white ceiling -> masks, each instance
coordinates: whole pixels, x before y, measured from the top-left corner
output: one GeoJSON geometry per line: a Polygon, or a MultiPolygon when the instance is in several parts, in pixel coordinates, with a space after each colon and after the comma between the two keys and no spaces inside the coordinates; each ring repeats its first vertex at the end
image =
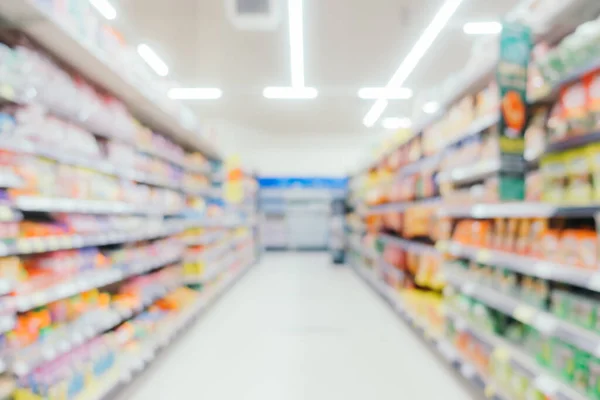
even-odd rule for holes
{"type": "MultiPolygon", "coordinates": [[[[269,100],[262,97],[262,89],[267,86],[288,86],[290,82],[289,50],[285,0],[281,0],[284,8],[282,23],[275,31],[250,32],[237,30],[226,16],[224,1],[220,0],[115,0],[119,13],[118,23],[129,39],[150,44],[170,67],[170,76],[183,86],[218,87],[223,90],[223,97],[217,100],[188,102],[203,120],[223,120],[271,134],[333,134],[370,132],[362,124],[362,119],[372,105],[372,101],[358,99],[356,93],[360,87],[385,85],[419,36],[442,4],[441,0],[304,0],[305,83],[320,90],[316,100],[269,100]]],[[[515,5],[518,0],[491,1],[487,0],[465,0],[454,17],[405,84],[417,93],[440,83],[447,75],[464,66],[474,39],[463,34],[461,30],[463,22],[498,19],[515,5]]],[[[393,100],[383,117],[412,115],[412,100],[393,100]]]]}

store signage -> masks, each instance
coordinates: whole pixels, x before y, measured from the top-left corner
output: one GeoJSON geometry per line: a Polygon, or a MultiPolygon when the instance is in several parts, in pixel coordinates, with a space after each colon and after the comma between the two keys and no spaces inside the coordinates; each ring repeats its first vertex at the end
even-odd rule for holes
{"type": "Polygon", "coordinates": [[[261,189],[290,189],[294,188],[309,189],[346,189],[348,185],[348,178],[332,178],[310,177],[263,177],[258,179],[259,185],[261,189]]]}
{"type": "Polygon", "coordinates": [[[498,128],[499,136],[500,157],[499,200],[520,200],[524,199],[526,163],[524,157],[524,134],[528,118],[527,96],[526,92],[527,86],[528,66],[533,44],[531,29],[523,24],[504,22],[500,41],[500,55],[496,73],[499,93],[501,110],[498,128]]]}

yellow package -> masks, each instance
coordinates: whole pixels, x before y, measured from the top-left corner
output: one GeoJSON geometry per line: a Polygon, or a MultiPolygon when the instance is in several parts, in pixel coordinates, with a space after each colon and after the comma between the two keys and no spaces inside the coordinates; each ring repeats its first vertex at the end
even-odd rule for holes
{"type": "Polygon", "coordinates": [[[590,160],[588,155],[589,151],[586,147],[569,151],[563,156],[563,161],[566,167],[568,177],[566,201],[570,205],[587,205],[591,204],[593,200],[592,179],[590,160]]]}
{"type": "Polygon", "coordinates": [[[593,192],[592,196],[594,204],[600,202],[600,142],[595,144],[589,145],[586,147],[586,151],[591,172],[592,192],[593,192]]]}
{"type": "Polygon", "coordinates": [[[566,184],[567,173],[562,154],[550,154],[543,157],[540,162],[540,168],[543,180],[543,185],[542,200],[549,203],[560,204],[566,202],[566,184]]]}

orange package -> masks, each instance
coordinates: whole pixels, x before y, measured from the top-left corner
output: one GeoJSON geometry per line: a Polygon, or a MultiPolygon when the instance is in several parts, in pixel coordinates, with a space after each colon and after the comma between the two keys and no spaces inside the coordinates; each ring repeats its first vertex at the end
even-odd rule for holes
{"type": "Polygon", "coordinates": [[[564,253],[560,251],[561,239],[561,235],[560,231],[556,230],[548,230],[542,234],[541,239],[541,253],[546,260],[553,262],[565,262],[564,253]]]}
{"type": "Polygon", "coordinates": [[[569,136],[580,135],[588,133],[590,129],[590,116],[588,108],[588,99],[586,87],[583,81],[579,81],[562,90],[560,101],[563,111],[563,116],[567,123],[568,127],[567,135],[569,136]]]}
{"type": "Polygon", "coordinates": [[[579,257],[578,263],[584,268],[594,270],[598,269],[598,248],[597,235],[594,231],[588,230],[579,230],[576,234],[578,243],[577,250],[579,257]]]}

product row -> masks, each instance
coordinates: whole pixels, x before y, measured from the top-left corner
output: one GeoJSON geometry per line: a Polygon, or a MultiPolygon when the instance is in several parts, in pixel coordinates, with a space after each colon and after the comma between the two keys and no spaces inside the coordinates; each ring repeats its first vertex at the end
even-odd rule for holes
{"type": "Polygon", "coordinates": [[[0,276],[2,280],[15,283],[14,293],[18,295],[38,292],[90,271],[97,271],[116,268],[120,266],[134,266],[137,262],[155,259],[161,259],[169,255],[181,255],[182,251],[181,244],[177,238],[166,238],[153,241],[132,243],[119,246],[100,248],[95,247],[57,251],[22,257],[6,257],[0,258],[0,276]]]}
{"type": "Polygon", "coordinates": [[[1,162],[5,169],[12,169],[21,179],[21,184],[4,192],[3,197],[6,203],[19,196],[47,197],[89,200],[120,201],[135,205],[154,206],[158,210],[163,210],[170,213],[176,213],[185,206],[185,195],[179,191],[160,187],[154,187],[108,175],[85,168],[57,163],[53,161],[35,156],[19,155],[0,151],[1,162]]]}
{"type": "MultiPolygon", "coordinates": [[[[457,223],[452,236],[452,240],[457,243],[480,248],[496,250],[533,257],[555,263],[563,264],[572,268],[580,268],[592,270],[597,270],[600,262],[599,249],[599,237],[594,227],[582,222],[569,222],[565,220],[533,219],[512,218],[508,219],[497,218],[493,220],[462,220],[457,223]]],[[[443,225],[449,228],[448,220],[443,225]]]]}
{"type": "MultiPolygon", "coordinates": [[[[161,327],[168,326],[171,321],[195,303],[199,297],[196,291],[183,287],[179,287],[154,303],[145,311],[121,325],[116,329],[87,342],[19,379],[18,384],[21,394],[28,393],[48,399],[76,398],[88,391],[98,390],[107,381],[118,382],[118,379],[111,379],[111,374],[121,374],[126,370],[132,368],[132,361],[142,356],[144,344],[159,332],[161,327]]],[[[135,298],[135,290],[129,289],[135,298]]]]}
{"type": "Polygon", "coordinates": [[[471,360],[480,369],[512,397],[519,399],[546,398],[534,380],[537,378],[513,363],[505,349],[499,349],[489,342],[480,338],[480,332],[486,332],[493,337],[498,337],[524,354],[528,355],[530,359],[549,374],[558,378],[583,395],[595,399],[600,398],[600,360],[595,355],[579,349],[559,339],[546,336],[535,328],[488,307],[468,297],[455,295],[445,299],[449,314],[455,314],[467,320],[474,329],[465,329],[464,325],[451,318],[447,318],[446,335],[461,353],[471,360]]]}
{"type": "MultiPolygon", "coordinates": [[[[134,159],[139,157],[130,146],[123,146],[123,142],[133,145],[149,154],[156,155],[180,167],[196,170],[202,170],[208,168],[208,161],[199,153],[186,155],[184,149],[162,135],[151,131],[138,123],[119,100],[96,88],[80,76],[68,71],[41,51],[21,46],[11,48],[5,45],[0,45],[0,79],[5,85],[4,95],[17,102],[30,105],[4,107],[2,114],[2,137],[7,141],[20,141],[27,140],[37,144],[51,144],[69,154],[86,155],[100,160],[105,158],[120,165],[124,163],[134,163],[134,159]],[[115,138],[120,140],[102,148],[91,133],[108,138],[115,138]]],[[[136,163],[153,163],[147,159],[139,158],[136,163]]]]}

